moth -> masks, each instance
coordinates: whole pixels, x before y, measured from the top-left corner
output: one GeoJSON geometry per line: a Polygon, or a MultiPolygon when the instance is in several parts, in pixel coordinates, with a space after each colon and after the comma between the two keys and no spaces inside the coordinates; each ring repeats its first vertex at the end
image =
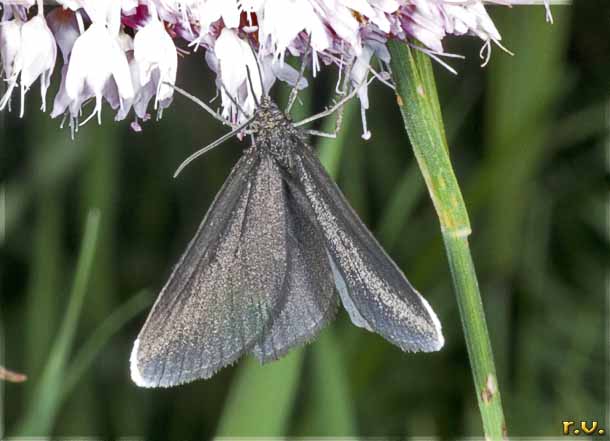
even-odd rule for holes
{"type": "Polygon", "coordinates": [[[263,363],[278,359],[294,347],[310,341],[334,318],[341,303],[355,325],[377,333],[404,351],[438,351],[444,343],[439,320],[427,301],[416,291],[359,218],[323,167],[307,140],[307,133],[293,122],[268,96],[263,96],[253,116],[244,127],[252,136],[252,145],[245,150],[221,188],[192,240],[169,277],[134,344],[130,360],[132,381],[142,387],[168,387],[210,377],[220,369],[235,362],[244,354],[252,354],[263,363]]]}

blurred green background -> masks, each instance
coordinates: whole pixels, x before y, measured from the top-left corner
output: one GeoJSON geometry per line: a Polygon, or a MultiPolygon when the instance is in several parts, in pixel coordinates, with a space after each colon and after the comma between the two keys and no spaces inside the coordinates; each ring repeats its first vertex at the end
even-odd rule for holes
{"type": "MultiPolygon", "coordinates": [[[[221,435],[348,436],[479,436],[482,432],[459,317],[437,221],[405,134],[392,91],[377,83],[370,88],[372,106],[367,117],[374,138],[362,142],[358,104],[350,106],[339,140],[315,140],[324,162],[360,216],[440,316],[447,344],[439,354],[405,354],[378,336],[352,326],[344,310],[315,342],[263,368],[248,358],[206,380],[167,390],[142,390],[130,382],[128,364],[132,344],[158,292],[245,144],[234,140],[192,164],[177,180],[170,177],[185,156],[223,134],[225,129],[180,95],[161,121],[145,123],[143,133],[131,133],[127,123],[113,124],[107,107],[103,126],[88,123],[71,142],[69,131],[39,112],[36,89],[28,94],[26,118],[2,113],[1,151],[4,229],[0,238],[3,365],[28,374],[26,384],[2,384],[5,435],[120,436],[189,440],[221,435]]],[[[558,436],[564,419],[600,420],[607,430],[608,344],[606,280],[610,254],[607,225],[610,106],[610,5],[604,0],[582,0],[569,7],[554,7],[555,25],[546,24],[542,7],[490,8],[505,45],[517,55],[512,57],[496,48],[488,67],[479,68],[479,39],[447,38],[447,50],[468,56],[466,61],[451,60],[459,76],[435,66],[452,156],[470,212],[474,232],[471,239],[494,349],[509,433],[513,436],[558,436]]],[[[201,98],[213,97],[213,80],[199,52],[182,60],[178,84],[201,98]]],[[[321,75],[296,113],[307,114],[324,107],[334,87],[334,75],[321,75]]],[[[287,91],[275,88],[281,103],[287,91]]]]}

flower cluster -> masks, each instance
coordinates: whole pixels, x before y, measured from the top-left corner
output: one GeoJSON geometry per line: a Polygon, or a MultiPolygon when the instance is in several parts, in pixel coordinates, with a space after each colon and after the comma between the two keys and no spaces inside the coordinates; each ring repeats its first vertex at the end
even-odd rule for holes
{"type": "MultiPolygon", "coordinates": [[[[418,40],[418,48],[434,56],[445,55],[443,40],[447,35],[473,35],[483,40],[487,52],[493,43],[500,44],[501,36],[488,15],[481,0],[58,0],[54,6],[43,6],[43,0],[0,0],[2,15],[0,23],[0,52],[3,76],[8,88],[0,100],[0,110],[9,107],[16,88],[20,93],[20,111],[23,116],[25,95],[34,82],[39,79],[42,97],[42,111],[46,109],[46,95],[56,63],[58,47],[62,60],[60,89],[54,99],[51,117],[67,117],[73,130],[94,116],[100,119],[104,99],[116,113],[116,120],[124,120],[132,111],[132,128],[139,130],[139,121],[148,119],[151,99],[158,116],[172,102],[179,53],[195,52],[202,47],[207,65],[216,73],[222,104],[222,116],[234,123],[244,118],[238,108],[249,114],[253,110],[257,96],[269,90],[277,79],[301,88],[308,84],[285,60],[286,55],[301,57],[315,75],[322,66],[334,65],[347,74],[353,85],[362,85],[369,74],[373,55],[379,60],[380,69],[386,69],[390,57],[385,45],[388,38],[418,40]],[[82,122],[83,106],[90,101],[95,102],[92,112],[82,122]],[[262,76],[249,83],[247,72],[262,76]]],[[[359,95],[363,110],[368,107],[367,89],[362,86],[359,95]]],[[[510,4],[512,0],[487,0],[492,3],[510,4]]]]}

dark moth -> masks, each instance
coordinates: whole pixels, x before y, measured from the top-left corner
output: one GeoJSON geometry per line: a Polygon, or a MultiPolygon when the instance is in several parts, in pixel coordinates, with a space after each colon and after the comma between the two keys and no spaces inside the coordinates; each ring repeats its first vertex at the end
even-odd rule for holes
{"type": "Polygon", "coordinates": [[[278,359],[295,346],[311,340],[334,316],[341,302],[354,324],[377,333],[405,351],[437,351],[444,343],[439,321],[427,302],[411,285],[355,213],[305,140],[306,134],[294,125],[269,98],[264,97],[248,129],[253,135],[253,145],[246,149],[219,192],[199,228],[159,296],[134,345],[131,357],[131,375],[137,385],[147,387],[166,387],[210,377],[221,368],[234,362],[246,353],[251,353],[263,363],[278,359]]]}

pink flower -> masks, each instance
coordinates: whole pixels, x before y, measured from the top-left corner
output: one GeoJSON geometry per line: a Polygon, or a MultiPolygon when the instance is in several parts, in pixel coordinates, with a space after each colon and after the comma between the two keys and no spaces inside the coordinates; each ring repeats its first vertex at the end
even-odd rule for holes
{"type": "MultiPolygon", "coordinates": [[[[9,89],[0,102],[0,109],[9,106],[11,93],[20,80],[22,96],[36,79],[40,77],[43,100],[53,69],[58,44],[63,56],[61,87],[54,101],[52,116],[68,113],[74,129],[77,125],[85,101],[95,97],[94,115],[100,120],[103,99],[117,112],[115,120],[123,120],[133,109],[135,121],[148,118],[148,106],[152,98],[158,115],[171,104],[178,67],[176,40],[181,39],[195,51],[201,46],[208,66],[217,74],[217,86],[221,95],[222,114],[233,123],[246,118],[237,109],[238,105],[250,114],[264,88],[267,92],[277,79],[294,85],[299,73],[284,61],[287,56],[300,57],[314,75],[325,66],[336,66],[342,74],[347,65],[353,67],[350,73],[352,85],[360,87],[372,71],[371,65],[376,57],[383,68],[389,61],[389,54],[385,46],[387,39],[416,40],[415,46],[444,64],[440,57],[447,56],[443,42],[449,36],[471,35],[481,40],[484,63],[488,60],[493,44],[501,47],[501,35],[485,9],[485,3],[504,4],[544,4],[550,21],[549,0],[105,0],[58,0],[59,6],[50,7],[45,21],[40,0],[36,15],[27,20],[33,0],[0,0],[2,19],[0,23],[0,54],[9,89]],[[248,84],[247,71],[252,76],[252,86],[248,84]]],[[[362,109],[364,137],[369,137],[364,112],[370,106],[366,85],[357,90],[362,109]]],[[[304,77],[299,83],[300,88],[307,86],[304,77]]]]}

